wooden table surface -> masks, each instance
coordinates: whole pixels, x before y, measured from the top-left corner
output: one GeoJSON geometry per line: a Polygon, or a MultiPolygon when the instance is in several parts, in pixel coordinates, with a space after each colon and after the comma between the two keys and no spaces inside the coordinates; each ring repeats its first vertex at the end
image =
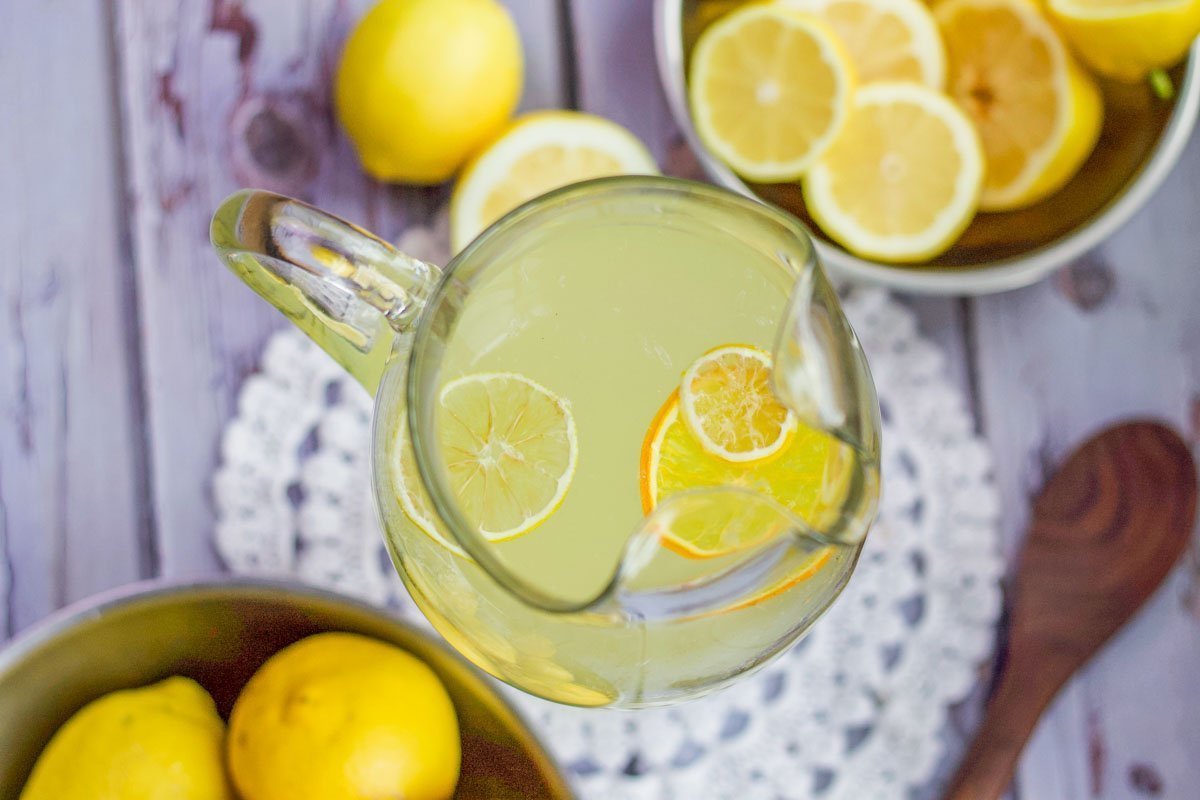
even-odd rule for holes
{"type": "MultiPolygon", "coordinates": [[[[41,0],[6,3],[0,41],[0,242],[8,256],[0,280],[0,637],[15,634],[60,606],[112,586],[151,576],[197,576],[222,569],[209,538],[214,513],[210,487],[222,425],[232,415],[239,384],[256,366],[262,345],[284,321],[219,265],[206,244],[209,215],[220,198],[241,185],[260,185],[306,198],[390,238],[434,213],[446,199],[446,190],[392,188],[365,179],[331,116],[327,86],[341,41],[365,0],[41,0]]],[[[1108,243],[1040,286],[979,300],[911,298],[926,332],[946,348],[952,375],[972,398],[982,431],[992,445],[1004,506],[1004,548],[1009,559],[1018,547],[1031,493],[1074,442],[1109,421],[1140,414],[1164,418],[1196,442],[1200,429],[1200,143],[1195,140],[1154,200],[1108,243]]],[[[1016,793],[1024,800],[1200,797],[1200,558],[1194,549],[1144,613],[1068,688],[1043,723],[1022,764],[1016,793]]],[[[695,175],[696,168],[672,123],[655,79],[649,0],[507,0],[523,36],[529,69],[523,107],[577,107],[618,119],[644,138],[669,172],[695,175]]],[[[956,716],[951,753],[974,722],[983,689],[956,716]]]]}

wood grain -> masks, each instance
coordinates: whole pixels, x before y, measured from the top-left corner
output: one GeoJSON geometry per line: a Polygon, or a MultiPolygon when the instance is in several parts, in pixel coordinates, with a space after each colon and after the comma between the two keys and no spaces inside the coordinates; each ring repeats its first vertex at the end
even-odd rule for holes
{"type": "Polygon", "coordinates": [[[1196,521],[1197,471],[1188,447],[1173,430],[1155,422],[1132,422],[1109,428],[1078,448],[1052,478],[1034,503],[1032,522],[1017,563],[1006,664],[982,726],[946,796],[947,800],[993,800],[1001,795],[1011,781],[1018,757],[1042,713],[1068,678],[1140,609],[1175,565],[1189,540],[1196,521]]]}
{"type": "MultiPolygon", "coordinates": [[[[118,3],[127,153],[133,191],[133,227],[137,259],[137,284],[147,333],[142,342],[154,471],[154,511],[159,530],[163,573],[173,575],[207,571],[218,567],[209,536],[214,518],[208,483],[217,462],[220,430],[235,410],[236,393],[244,377],[254,369],[266,338],[284,322],[221,267],[207,246],[207,223],[219,199],[240,186],[257,186],[301,197],[392,239],[408,225],[427,220],[444,201],[444,189],[404,189],[379,185],[364,176],[332,116],[328,89],[330,76],[347,29],[369,3],[317,0],[299,5],[289,0],[168,4],[124,0],[118,3]]],[[[557,29],[559,6],[551,0],[510,3],[524,35],[530,74],[527,105],[556,105],[562,94],[558,40],[545,38],[557,29]]]]}
{"type": "Polygon", "coordinates": [[[122,240],[121,190],[107,29],[101,3],[12,3],[0,28],[0,155],[0,238],[7,258],[0,272],[0,409],[5,423],[0,430],[0,637],[20,630],[66,602],[136,578],[152,569],[153,552],[139,546],[149,538],[149,523],[141,515],[141,418],[131,342],[137,328],[129,288],[130,266],[122,240]]]}
{"type": "MultiPolygon", "coordinates": [[[[1193,139],[1171,176],[1143,211],[1087,260],[1033,288],[973,302],[973,336],[983,427],[992,445],[1004,509],[1003,528],[1008,557],[1014,556],[1027,523],[1030,497],[1069,448],[1101,427],[1126,417],[1151,416],[1164,419],[1181,430],[1190,430],[1191,409],[1200,391],[1200,280],[1197,254],[1200,250],[1200,141],[1193,139]]],[[[1194,742],[1200,741],[1200,717],[1182,707],[1178,699],[1200,694],[1200,643],[1196,620],[1182,602],[1194,578],[1179,570],[1139,618],[1062,692],[1030,744],[1018,775],[1023,800],[1046,800],[1131,797],[1134,768],[1150,765],[1165,787],[1162,797],[1187,796],[1200,782],[1194,742]]]]}

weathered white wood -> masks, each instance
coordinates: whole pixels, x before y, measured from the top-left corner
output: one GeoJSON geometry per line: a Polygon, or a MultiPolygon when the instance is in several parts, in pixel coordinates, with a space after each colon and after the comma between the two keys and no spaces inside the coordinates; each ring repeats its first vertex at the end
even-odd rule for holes
{"type": "MultiPolygon", "coordinates": [[[[301,4],[286,0],[171,4],[124,0],[117,4],[137,276],[142,305],[145,376],[154,469],[153,491],[164,573],[177,574],[211,570],[218,565],[209,540],[213,517],[208,481],[216,464],[219,432],[232,413],[241,379],[254,369],[265,338],[284,321],[222,268],[207,246],[208,220],[219,199],[240,186],[256,185],[309,199],[386,237],[394,237],[409,223],[426,219],[444,201],[444,190],[385,187],[364,177],[347,142],[334,123],[329,100],[330,77],[347,30],[369,2],[322,0],[301,4]]],[[[562,95],[557,37],[558,5],[551,0],[525,0],[511,4],[525,40],[530,74],[526,105],[553,105],[562,95]]]]}
{"type": "MultiPolygon", "coordinates": [[[[1029,500],[1047,473],[1075,443],[1104,425],[1133,415],[1163,418],[1193,436],[1200,389],[1200,232],[1195,224],[1200,215],[1200,141],[1193,141],[1173,174],[1150,205],[1098,252],[1038,287],[976,302],[974,315],[983,420],[997,457],[997,472],[1004,498],[1006,543],[1014,553],[1027,520],[1029,500]]],[[[1144,784],[1151,772],[1162,784],[1161,797],[1193,797],[1200,788],[1200,721],[1190,700],[1200,692],[1200,640],[1196,606],[1186,602],[1197,591],[1195,569],[1182,568],[1148,609],[1076,680],[1043,724],[1019,774],[1023,800],[1145,797],[1133,787],[1135,769],[1144,784]]]]}
{"type": "Polygon", "coordinates": [[[139,538],[149,539],[139,514],[141,425],[130,344],[135,328],[129,265],[122,243],[123,220],[107,28],[103,2],[18,3],[7,6],[0,37],[0,238],[6,258],[0,277],[0,464],[0,639],[23,628],[65,602],[137,578],[151,563],[138,553],[139,538]]]}
{"type": "Polygon", "coordinates": [[[590,0],[569,0],[577,101],[580,108],[612,119],[626,126],[645,142],[665,170],[673,172],[669,163],[673,151],[682,145],[682,138],[673,122],[657,76],[653,36],[652,13],[653,3],[646,0],[607,0],[601,3],[590,0]]]}
{"type": "Polygon", "coordinates": [[[520,109],[525,110],[562,107],[566,105],[569,92],[567,72],[563,61],[567,54],[563,39],[565,20],[563,16],[563,7],[559,0],[503,0],[512,15],[520,33],[525,57],[525,85],[520,109]]]}

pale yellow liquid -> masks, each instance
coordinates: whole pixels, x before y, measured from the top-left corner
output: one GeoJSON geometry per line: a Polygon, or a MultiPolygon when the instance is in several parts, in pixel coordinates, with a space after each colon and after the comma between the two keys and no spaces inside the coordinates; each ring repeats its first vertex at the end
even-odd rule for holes
{"type": "MultiPolygon", "coordinates": [[[[578,438],[578,464],[570,489],[558,510],[535,531],[494,546],[508,567],[551,595],[577,599],[594,597],[613,576],[626,541],[642,519],[639,485],[639,457],[649,425],[690,364],[707,351],[728,343],[751,344],[770,351],[794,278],[789,271],[723,235],[645,227],[593,225],[551,239],[473,289],[449,342],[441,372],[443,383],[473,373],[514,372],[531,378],[570,403],[578,438]]],[[[668,570],[672,559],[662,557],[655,565],[668,570]]]]}
{"type": "MultiPolygon", "coordinates": [[[[574,417],[578,443],[578,467],[561,507],[537,528],[511,541],[488,545],[512,573],[549,597],[578,603],[593,599],[612,581],[628,539],[644,520],[639,488],[639,460],[649,425],[690,364],[709,349],[729,343],[750,344],[771,352],[797,273],[725,233],[702,226],[665,226],[648,217],[643,225],[599,220],[558,227],[512,254],[504,268],[489,268],[471,284],[463,307],[447,336],[438,374],[439,385],[476,373],[509,372],[526,376],[568,401],[574,417]]],[[[779,596],[743,609],[676,624],[641,624],[610,609],[568,614],[544,612],[516,599],[475,564],[414,529],[395,503],[383,498],[389,530],[400,533],[396,556],[420,605],[452,643],[484,668],[544,697],[584,705],[651,702],[770,654],[789,630],[805,626],[835,594],[857,554],[854,548],[837,548],[818,575],[779,596]]],[[[641,570],[639,582],[663,587],[695,576],[714,565],[663,552],[641,570]]]]}

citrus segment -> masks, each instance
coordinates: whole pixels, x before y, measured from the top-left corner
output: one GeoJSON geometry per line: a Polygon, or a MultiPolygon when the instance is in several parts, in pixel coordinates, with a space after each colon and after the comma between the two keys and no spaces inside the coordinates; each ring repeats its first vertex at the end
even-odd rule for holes
{"type": "Polygon", "coordinates": [[[851,61],[858,81],[863,84],[881,81],[918,81],[934,89],[942,89],[945,82],[945,52],[936,23],[927,6],[920,0],[780,0],[783,4],[820,17],[839,36],[851,61]]]}
{"type": "Polygon", "coordinates": [[[825,233],[861,256],[895,262],[925,261],[950,247],[974,216],[984,179],[984,158],[977,134],[967,116],[942,94],[914,83],[878,83],[860,89],[855,98],[853,111],[843,134],[811,170],[803,185],[807,207],[825,233]]]}
{"type": "Polygon", "coordinates": [[[988,212],[1026,207],[1057,191],[1073,176],[1091,152],[1098,138],[1103,114],[1101,96],[1092,79],[1076,64],[1054,29],[1031,0],[946,0],[934,10],[946,44],[948,65],[948,91],[974,120],[981,137],[988,168],[979,207],[988,212]]]}
{"type": "Polygon", "coordinates": [[[770,354],[756,348],[736,345],[717,348],[707,353],[691,365],[682,378],[679,402],[689,429],[706,451],[727,461],[752,462],[771,456],[782,448],[796,428],[796,417],[776,399],[771,388],[772,363],[770,354]]]}
{"type": "Polygon", "coordinates": [[[563,501],[574,474],[577,457],[577,442],[574,420],[567,402],[536,382],[514,373],[490,373],[465,376],[444,385],[440,399],[438,434],[451,492],[466,520],[490,541],[503,541],[531,531],[551,515],[563,501]]]}
{"type": "Polygon", "coordinates": [[[1138,81],[1155,69],[1171,66],[1182,59],[1200,31],[1200,0],[1048,0],[1047,10],[1081,59],[1098,73],[1126,81],[1138,81]]]}
{"type": "Polygon", "coordinates": [[[780,5],[755,5],[734,11],[706,29],[696,44],[691,60],[689,94],[697,131],[708,149],[748,179],[764,182],[794,181],[828,147],[844,123],[854,83],[852,67],[833,30],[816,18],[780,5]]]}
{"type": "Polygon", "coordinates": [[[469,164],[456,184],[451,200],[450,213],[452,245],[456,251],[463,248],[490,224],[526,201],[559,187],[588,179],[625,174],[658,174],[658,169],[653,157],[636,136],[616,123],[587,113],[568,111],[546,111],[528,114],[520,118],[469,164]]]}

